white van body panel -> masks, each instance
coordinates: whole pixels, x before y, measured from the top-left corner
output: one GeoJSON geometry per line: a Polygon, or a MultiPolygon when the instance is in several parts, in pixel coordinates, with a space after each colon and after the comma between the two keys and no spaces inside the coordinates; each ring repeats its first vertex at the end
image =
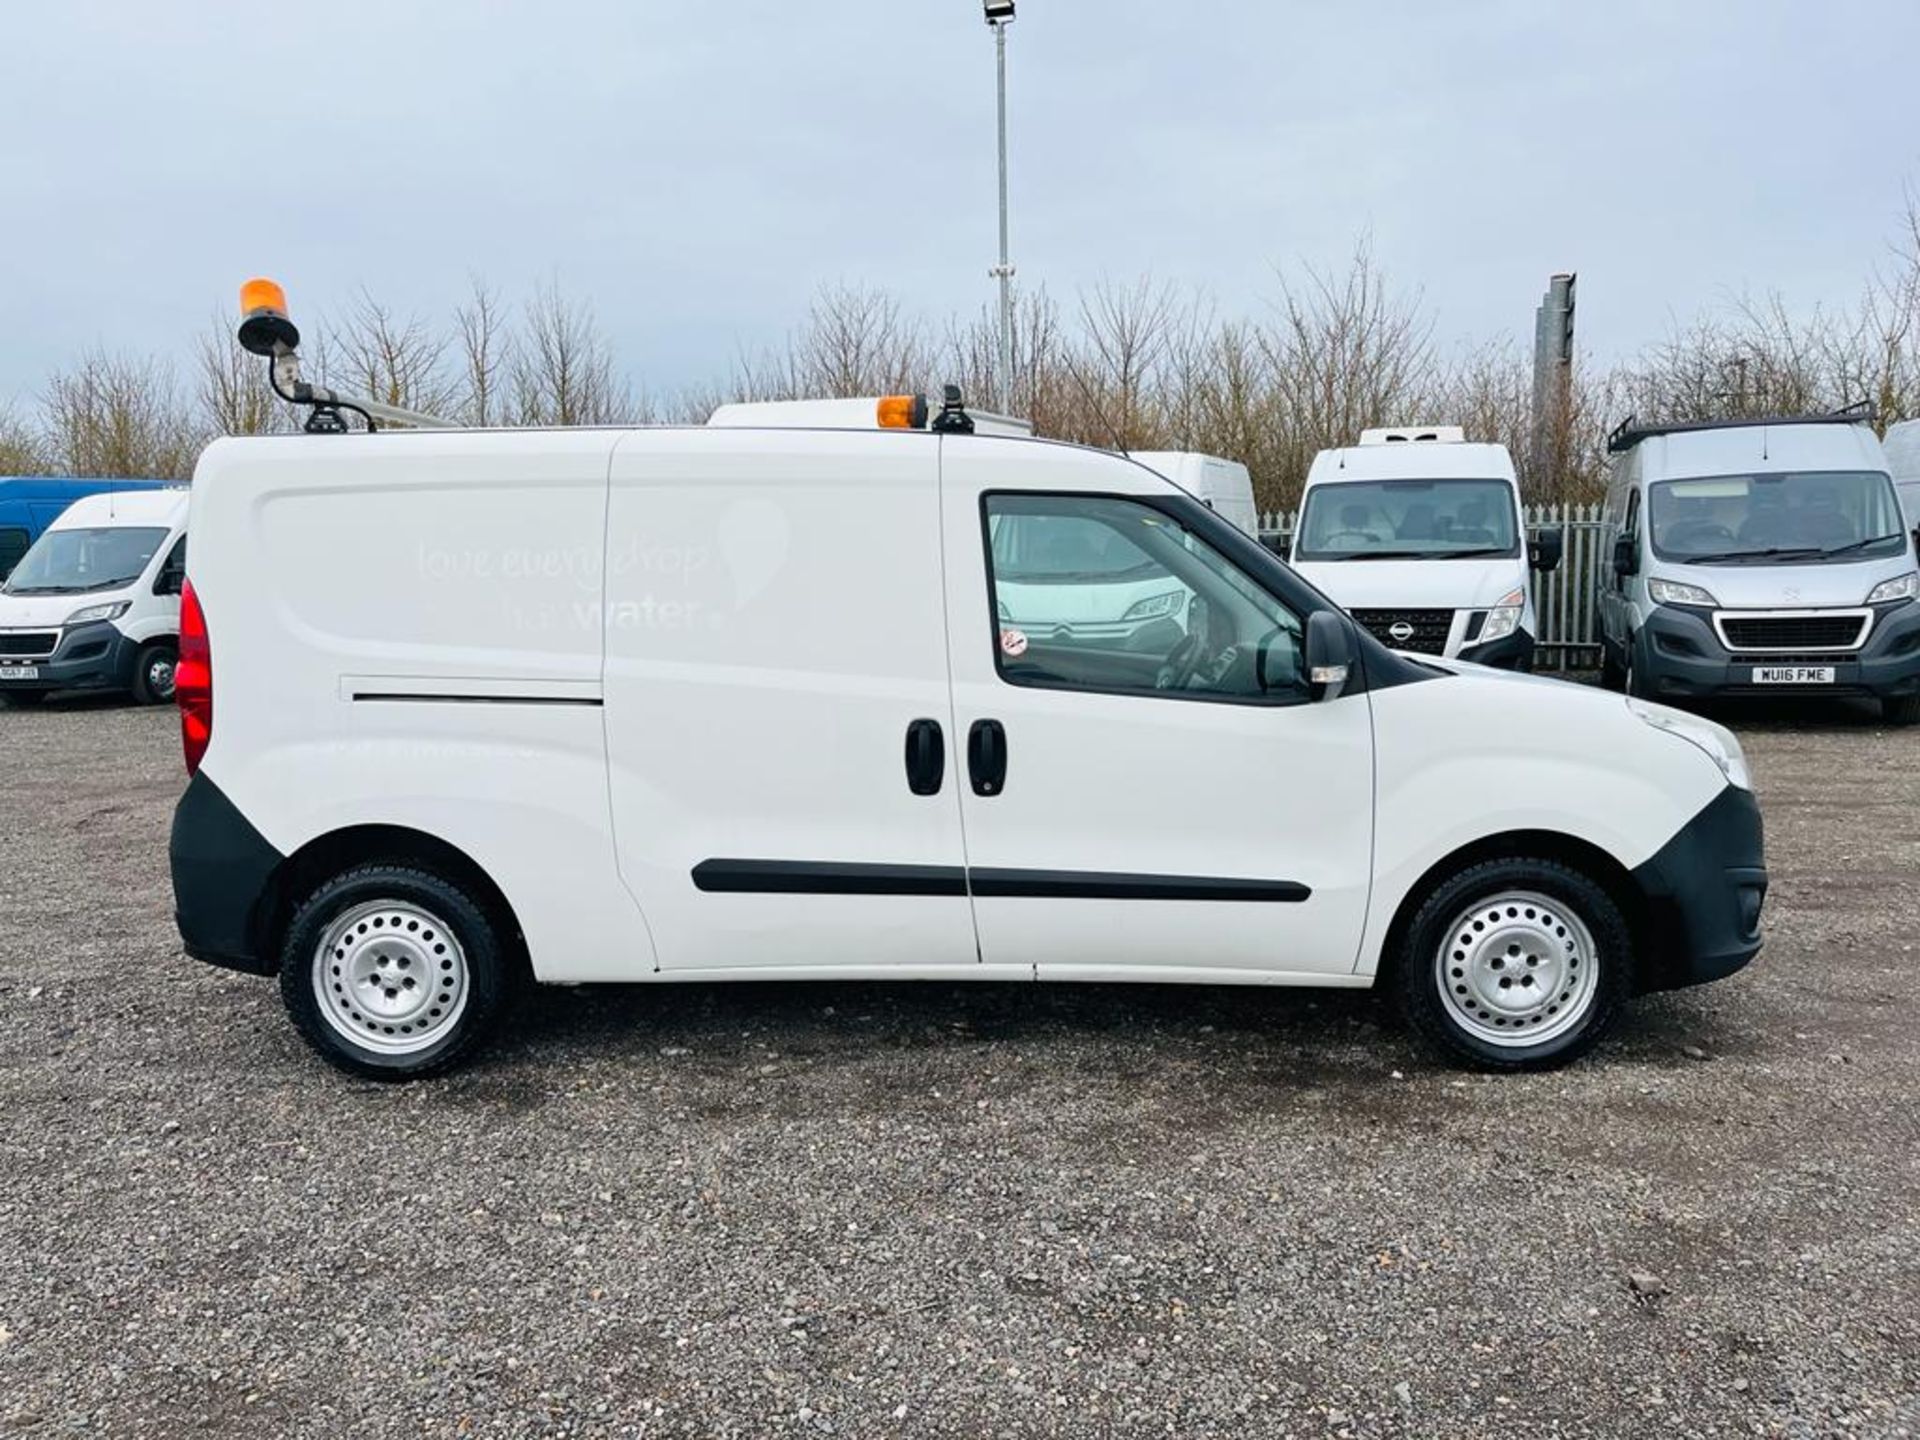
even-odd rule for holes
{"type": "MultiPolygon", "coordinates": [[[[1307,580],[1347,610],[1452,610],[1443,656],[1459,657],[1477,615],[1517,590],[1524,598],[1519,630],[1532,637],[1538,629],[1532,601],[1524,520],[1515,467],[1504,445],[1463,442],[1459,426],[1365,432],[1361,445],[1321,451],[1311,465],[1291,546],[1290,564],[1307,580]],[[1316,490],[1353,481],[1476,479],[1503,482],[1510,494],[1519,542],[1517,555],[1479,558],[1308,560],[1299,556],[1308,502],[1316,490]],[[1389,440],[1385,436],[1434,435],[1434,439],[1389,440]]],[[[1387,644],[1395,644],[1393,636],[1379,635],[1387,644]]]]}
{"type": "Polygon", "coordinates": [[[967,897],[702,892],[692,876],[703,862],[732,860],[963,867],[965,859],[950,740],[948,784],[935,797],[914,796],[901,778],[906,725],[917,716],[938,719],[951,735],[941,582],[938,442],[913,432],[651,431],[626,435],[613,456],[609,540],[647,536],[639,565],[610,564],[606,675],[611,795],[622,870],[650,919],[664,970],[716,970],[799,967],[966,967],[978,961],[967,897]]]}
{"type": "Polygon", "coordinates": [[[1128,451],[1128,458],[1148,467],[1200,500],[1245,533],[1257,538],[1259,521],[1249,470],[1246,465],[1200,452],[1174,451],[1128,451]]]}
{"type": "Polygon", "coordinates": [[[413,829],[455,846],[491,877],[515,907],[540,979],[609,979],[649,972],[655,963],[643,920],[618,875],[607,796],[606,734],[599,702],[607,473],[618,430],[358,436],[346,465],[338,436],[215,441],[195,472],[192,583],[207,615],[217,681],[214,736],[202,767],[282,855],[335,832],[369,824],[413,829]],[[548,704],[497,703],[514,688],[548,697],[548,704]]]}
{"type": "Polygon", "coordinates": [[[1883,450],[1901,501],[1905,520],[1910,528],[1920,527],[1920,420],[1907,420],[1889,426],[1882,440],[1883,450]]]}

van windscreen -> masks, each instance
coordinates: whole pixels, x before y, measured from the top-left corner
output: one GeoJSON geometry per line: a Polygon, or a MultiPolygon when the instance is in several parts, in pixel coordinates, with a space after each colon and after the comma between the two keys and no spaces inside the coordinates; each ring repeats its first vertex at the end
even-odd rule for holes
{"type": "Polygon", "coordinates": [[[1337,482],[1315,486],[1308,493],[1299,522],[1299,539],[1294,555],[1300,560],[1438,559],[1518,555],[1518,524],[1512,488],[1501,480],[1458,478],[1454,479],[1337,482]]]}
{"type": "Polygon", "coordinates": [[[169,532],[166,528],[130,527],[49,529],[29,549],[6,581],[5,594],[78,593],[123,587],[138,579],[169,532]]]}
{"type": "Polygon", "coordinates": [[[1905,526],[1889,476],[1875,472],[1782,472],[1681,479],[1653,483],[1648,490],[1648,520],[1653,551],[1664,559],[1693,564],[1800,563],[1838,557],[1870,559],[1898,553],[1906,545],[1905,526]]]}

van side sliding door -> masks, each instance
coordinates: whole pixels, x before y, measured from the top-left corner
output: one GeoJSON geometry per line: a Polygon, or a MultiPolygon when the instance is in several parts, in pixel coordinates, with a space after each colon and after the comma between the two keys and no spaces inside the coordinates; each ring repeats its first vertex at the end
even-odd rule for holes
{"type": "Polygon", "coordinates": [[[605,709],[614,826],[621,870],[647,918],[662,970],[833,972],[868,966],[901,973],[979,972],[965,883],[956,741],[952,730],[942,591],[937,439],[921,434],[729,430],[655,430],[626,435],[613,455],[607,544],[605,709]]]}

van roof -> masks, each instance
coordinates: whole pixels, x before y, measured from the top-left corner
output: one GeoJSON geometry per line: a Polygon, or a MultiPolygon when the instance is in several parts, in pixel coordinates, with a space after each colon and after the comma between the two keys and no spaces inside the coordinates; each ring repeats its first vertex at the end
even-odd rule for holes
{"type": "Polygon", "coordinates": [[[1423,442],[1377,443],[1323,450],[1314,458],[1307,481],[1307,485],[1373,480],[1483,478],[1517,482],[1515,467],[1505,445],[1479,442],[1423,442]]]}
{"type": "Polygon", "coordinates": [[[146,526],[163,525],[171,528],[186,516],[190,493],[186,486],[172,486],[168,488],[98,493],[75,500],[53,523],[49,529],[96,528],[112,526],[146,526]]]}
{"type": "Polygon", "coordinates": [[[1887,472],[1888,461],[1871,427],[1863,422],[1834,421],[1705,426],[1682,428],[1641,437],[1633,446],[1642,480],[1753,473],[1826,470],[1887,472]]]}

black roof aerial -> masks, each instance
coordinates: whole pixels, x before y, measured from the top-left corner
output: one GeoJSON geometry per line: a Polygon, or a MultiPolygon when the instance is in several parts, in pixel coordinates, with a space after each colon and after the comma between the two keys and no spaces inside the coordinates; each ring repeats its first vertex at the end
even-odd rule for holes
{"type": "Polygon", "coordinates": [[[1669,434],[1724,429],[1794,425],[1873,423],[1877,417],[1874,402],[1862,400],[1828,413],[1784,416],[1765,416],[1649,424],[1641,425],[1632,414],[1608,435],[1607,448],[1610,453],[1619,453],[1629,450],[1645,439],[1669,434]]]}

